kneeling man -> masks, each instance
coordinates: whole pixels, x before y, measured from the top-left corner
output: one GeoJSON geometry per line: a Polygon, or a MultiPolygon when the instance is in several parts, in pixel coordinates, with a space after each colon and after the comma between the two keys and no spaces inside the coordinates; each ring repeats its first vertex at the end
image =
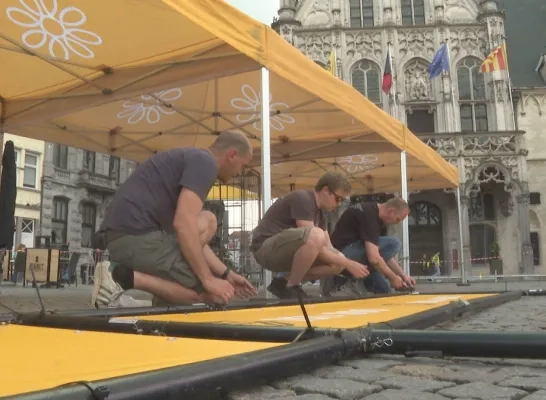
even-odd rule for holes
{"type": "Polygon", "coordinates": [[[91,302],[96,308],[107,307],[117,307],[124,291],[135,288],[152,294],[164,303],[177,305],[197,302],[216,303],[227,303],[236,293],[246,297],[256,294],[254,287],[243,277],[231,270],[219,260],[207,244],[216,233],[217,222],[213,213],[202,210],[203,203],[216,179],[224,182],[241,173],[242,167],[252,159],[252,148],[246,137],[239,133],[226,131],[219,135],[209,149],[187,148],[178,148],[157,153],[140,165],[118,190],[109,208],[101,229],[104,235],[111,263],[99,263],[95,270],[95,285],[91,302]]]}
{"type": "Polygon", "coordinates": [[[283,277],[275,277],[268,289],[274,295],[281,298],[296,298],[298,294],[306,296],[300,285],[303,280],[313,280],[338,274],[343,270],[347,270],[353,277],[362,278],[368,275],[368,270],[364,265],[346,258],[343,254],[333,248],[328,234],[325,230],[325,219],[323,211],[332,211],[338,207],[346,196],[350,194],[351,186],[340,173],[326,173],[319,180],[313,190],[296,190],[277,200],[267,211],[253,232],[251,250],[260,266],[275,273],[282,273],[283,277]]]}
{"type": "MultiPolygon", "coordinates": [[[[348,258],[367,265],[370,272],[369,276],[362,281],[368,291],[375,293],[389,293],[393,289],[399,289],[415,286],[415,280],[405,274],[395,258],[401,247],[400,239],[393,236],[380,236],[383,229],[386,225],[398,224],[409,215],[409,206],[403,199],[393,198],[384,203],[370,202],[351,206],[342,214],[335,227],[331,240],[334,247],[339,250],[348,258]]],[[[344,271],[345,279],[349,279],[349,275],[344,271]]]]}

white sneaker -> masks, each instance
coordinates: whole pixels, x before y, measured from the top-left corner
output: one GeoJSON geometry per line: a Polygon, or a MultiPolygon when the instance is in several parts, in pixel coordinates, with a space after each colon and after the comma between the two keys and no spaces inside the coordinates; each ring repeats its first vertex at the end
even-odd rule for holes
{"type": "Polygon", "coordinates": [[[94,274],[94,284],[92,298],[92,306],[98,309],[101,308],[111,308],[119,299],[124,292],[120,285],[115,282],[110,271],[110,267],[111,263],[107,261],[96,263],[94,274]]]}
{"type": "Polygon", "coordinates": [[[152,307],[152,300],[142,300],[136,299],[126,294],[123,294],[115,300],[109,304],[108,308],[125,308],[148,307],[152,307]]]}

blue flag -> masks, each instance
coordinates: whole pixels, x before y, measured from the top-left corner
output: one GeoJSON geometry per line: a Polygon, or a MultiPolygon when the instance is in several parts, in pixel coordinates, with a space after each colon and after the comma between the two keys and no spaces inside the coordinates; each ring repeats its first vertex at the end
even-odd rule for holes
{"type": "Polygon", "coordinates": [[[428,68],[430,76],[430,80],[440,75],[442,71],[450,71],[449,60],[448,50],[446,44],[443,44],[437,52],[434,57],[434,58],[428,68]]]}

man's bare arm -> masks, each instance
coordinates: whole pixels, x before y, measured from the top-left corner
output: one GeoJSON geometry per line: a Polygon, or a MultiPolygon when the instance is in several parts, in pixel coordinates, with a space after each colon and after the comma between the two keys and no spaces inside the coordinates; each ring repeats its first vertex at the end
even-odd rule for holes
{"type": "Polygon", "coordinates": [[[404,271],[399,264],[397,260],[394,257],[389,260],[386,261],[386,263],[391,270],[397,275],[401,277],[403,277],[405,276],[405,272],[404,271]]]}
{"type": "Polygon", "coordinates": [[[378,246],[370,242],[365,242],[366,254],[367,254],[368,262],[383,275],[389,280],[395,278],[396,274],[391,270],[383,258],[381,257],[378,246]]]}
{"type": "Polygon", "coordinates": [[[315,227],[313,221],[301,220],[296,220],[296,227],[300,228],[303,227],[308,227],[312,228],[315,227]]]}
{"type": "Polygon", "coordinates": [[[212,272],[208,265],[205,257],[200,239],[197,220],[202,207],[202,202],[199,196],[195,193],[187,189],[183,188],[179,196],[173,224],[177,234],[177,238],[184,255],[193,271],[202,283],[209,281],[213,278],[212,272]]]}
{"type": "Polygon", "coordinates": [[[220,276],[224,273],[226,269],[226,265],[221,261],[208,245],[204,245],[203,251],[206,261],[208,265],[212,271],[216,276],[220,276]]]}

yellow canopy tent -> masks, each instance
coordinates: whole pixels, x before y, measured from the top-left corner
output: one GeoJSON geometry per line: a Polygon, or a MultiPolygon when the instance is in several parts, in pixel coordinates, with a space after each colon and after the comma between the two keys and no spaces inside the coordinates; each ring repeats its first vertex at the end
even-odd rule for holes
{"type": "Polygon", "coordinates": [[[0,59],[2,63],[0,78],[0,101],[3,130],[20,135],[112,154],[141,162],[157,151],[183,145],[208,146],[220,130],[233,129],[244,131],[257,149],[261,147],[260,102],[260,70],[263,65],[270,71],[271,113],[271,158],[286,161],[369,153],[397,152],[407,149],[408,154],[421,161],[440,187],[458,186],[457,171],[411,133],[404,134],[402,124],[378,108],[350,86],[331,75],[302,54],[268,27],[254,20],[220,0],[117,0],[109,3],[68,0],[58,0],[45,3],[5,0],[0,15],[0,59]]]}

